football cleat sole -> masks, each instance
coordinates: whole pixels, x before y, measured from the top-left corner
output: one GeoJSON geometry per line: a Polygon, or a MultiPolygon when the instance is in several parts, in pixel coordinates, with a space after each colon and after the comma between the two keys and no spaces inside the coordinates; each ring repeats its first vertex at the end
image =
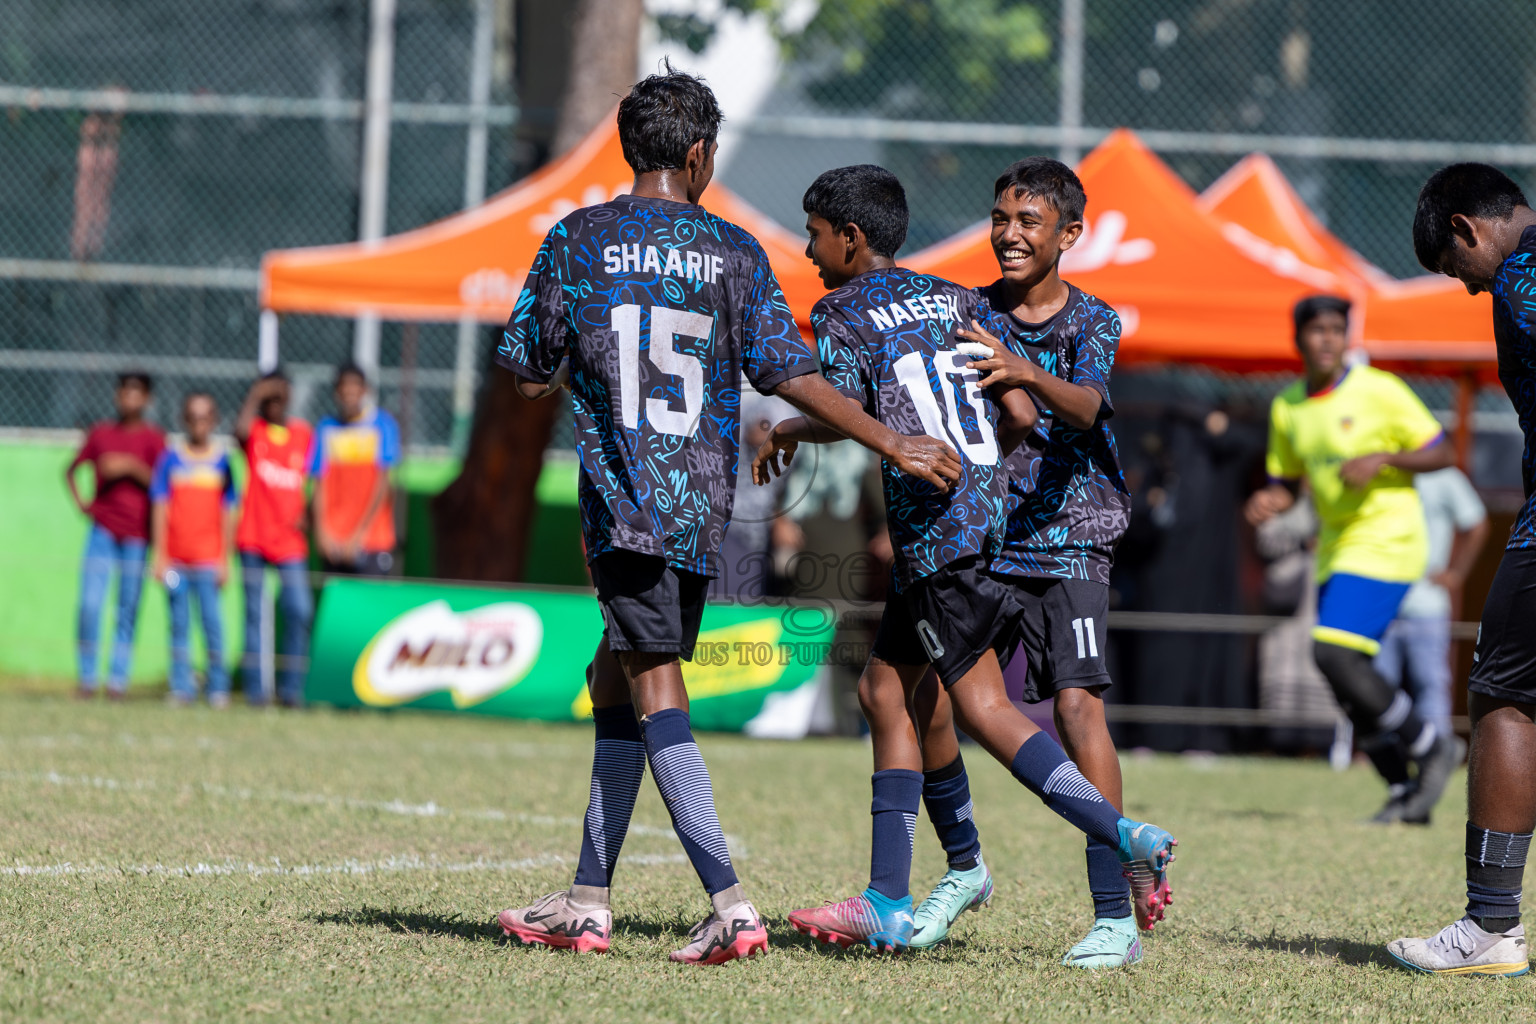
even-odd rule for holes
{"type": "Polygon", "coordinates": [[[766,929],[740,934],[729,946],[714,948],[705,958],[698,960],[691,960],[673,953],[668,956],[672,962],[708,966],[717,965],[766,953],[768,946],[768,935],[766,929]]]}
{"type": "Polygon", "coordinates": [[[556,949],[568,949],[580,953],[596,952],[605,954],[609,949],[609,941],[605,938],[589,934],[582,934],[574,938],[564,935],[532,930],[509,922],[509,912],[504,912],[498,916],[498,922],[507,936],[516,938],[524,944],[545,946],[556,949]]]}

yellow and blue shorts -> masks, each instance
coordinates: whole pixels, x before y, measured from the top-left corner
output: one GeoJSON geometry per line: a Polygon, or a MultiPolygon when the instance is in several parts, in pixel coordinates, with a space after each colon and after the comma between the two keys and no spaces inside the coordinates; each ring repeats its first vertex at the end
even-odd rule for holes
{"type": "Polygon", "coordinates": [[[1380,649],[1380,641],[1392,621],[1396,618],[1399,607],[1410,588],[1410,584],[1386,581],[1336,572],[1319,586],[1317,623],[1312,630],[1312,639],[1359,651],[1374,657],[1380,649]]]}

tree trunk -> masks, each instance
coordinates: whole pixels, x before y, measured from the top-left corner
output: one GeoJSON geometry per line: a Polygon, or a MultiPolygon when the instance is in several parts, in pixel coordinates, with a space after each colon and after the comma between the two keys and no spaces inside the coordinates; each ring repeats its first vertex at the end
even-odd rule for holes
{"type": "MultiPolygon", "coordinates": [[[[514,583],[523,579],[528,543],[536,510],[535,489],[555,418],[567,398],[560,394],[530,403],[517,394],[513,374],[492,365],[481,390],[461,473],[432,503],[436,548],[436,574],[443,578],[514,583]]],[[[577,0],[572,12],[570,75],[562,102],[552,155],[558,156],[573,147],[605,117],[634,83],[643,0],[577,0]]]]}

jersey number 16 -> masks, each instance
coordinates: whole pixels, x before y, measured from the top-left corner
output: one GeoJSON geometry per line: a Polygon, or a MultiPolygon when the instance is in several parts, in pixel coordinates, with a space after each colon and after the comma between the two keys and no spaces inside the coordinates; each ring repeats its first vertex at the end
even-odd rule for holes
{"type": "Polygon", "coordinates": [[[933,368],[943,395],[945,409],[941,411],[927,372],[923,353],[915,351],[903,355],[894,364],[895,377],[908,393],[927,435],[953,445],[973,463],[992,465],[999,459],[999,450],[993,426],[985,408],[978,384],[979,373],[968,368],[969,358],[953,349],[935,353],[932,358],[933,368]],[[962,426],[954,384],[955,379],[959,383],[965,402],[973,409],[979,440],[970,440],[962,426]]]}

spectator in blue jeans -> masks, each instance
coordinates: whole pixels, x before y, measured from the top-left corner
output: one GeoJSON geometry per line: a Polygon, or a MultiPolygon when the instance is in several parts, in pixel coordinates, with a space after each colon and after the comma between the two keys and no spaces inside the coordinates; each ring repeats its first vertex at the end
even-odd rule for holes
{"type": "Polygon", "coordinates": [[[1450,625],[1454,603],[1489,534],[1485,507],[1465,475],[1454,466],[1414,477],[1428,528],[1429,554],[1425,577],[1414,584],[1399,608],[1398,617],[1389,628],[1375,662],[1376,670],[1389,682],[1406,689],[1424,718],[1451,735],[1450,625]]]}
{"type": "Polygon", "coordinates": [[[175,704],[192,704],[198,694],[190,661],[191,604],[195,598],[203,628],[207,655],[207,695],[210,706],[221,708],[229,706],[229,677],[225,663],[219,593],[227,579],[236,494],[226,445],[211,436],[219,415],[214,399],[206,393],[190,393],[183,402],[184,437],[173,442],[157,462],[151,485],[153,538],[155,550],[153,575],[166,585],[169,602],[171,642],[170,694],[175,704]]]}
{"type": "Polygon", "coordinates": [[[116,419],[94,425],[64,475],[75,505],[91,519],[83,560],[77,634],[79,697],[90,700],[98,690],[100,660],[99,641],[102,613],[114,573],[118,579],[115,625],[107,681],[108,698],[121,699],[126,693],[150,524],[149,486],[153,469],[164,448],[164,434],[143,418],[152,396],[152,382],[147,374],[135,371],[120,374],[115,391],[116,419]],[[78,487],[75,472],[88,462],[94,470],[94,498],[87,504],[78,487]]]}
{"type": "Polygon", "coordinates": [[[306,484],[311,456],[312,430],[308,422],[288,415],[290,385],[283,373],[275,371],[258,380],[249,391],[235,424],[235,435],[246,451],[249,479],[236,540],[242,566],[245,600],[245,642],[242,668],[247,699],[252,705],[266,704],[271,698],[269,679],[275,682],[278,700],[287,707],[301,706],[313,608],[308,572],[308,543],[306,535],[306,484]],[[281,584],[277,603],[283,622],[282,645],[274,680],[266,660],[266,652],[273,648],[274,625],[265,607],[264,586],[267,567],[276,568],[281,584]]]}

